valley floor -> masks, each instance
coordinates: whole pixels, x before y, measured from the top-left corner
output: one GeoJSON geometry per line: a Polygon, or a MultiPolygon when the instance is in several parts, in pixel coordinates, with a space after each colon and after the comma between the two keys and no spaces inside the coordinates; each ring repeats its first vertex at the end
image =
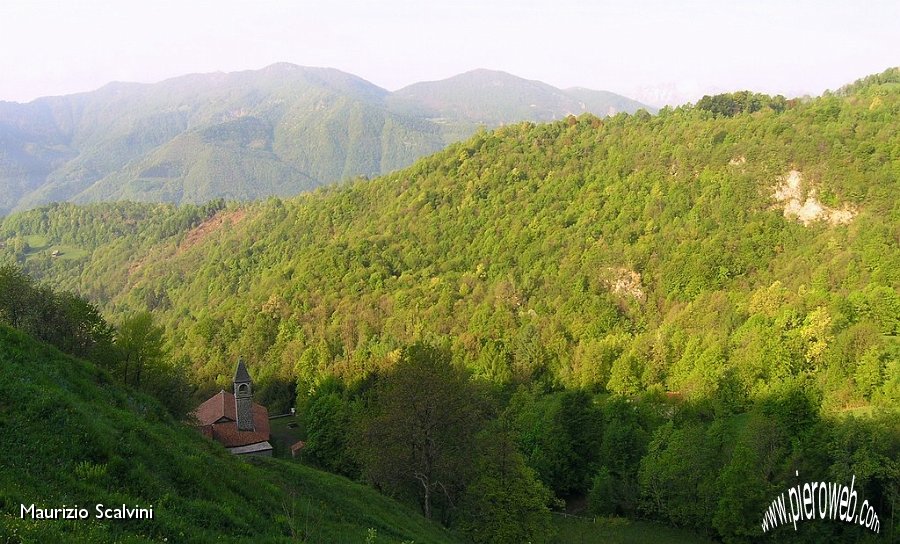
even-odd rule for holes
{"type": "Polygon", "coordinates": [[[647,521],[634,521],[621,518],[585,518],[554,515],[554,525],[557,531],[555,538],[556,542],[571,544],[644,544],[650,542],[655,542],[673,544],[712,544],[713,541],[685,530],[669,527],[647,521]]]}

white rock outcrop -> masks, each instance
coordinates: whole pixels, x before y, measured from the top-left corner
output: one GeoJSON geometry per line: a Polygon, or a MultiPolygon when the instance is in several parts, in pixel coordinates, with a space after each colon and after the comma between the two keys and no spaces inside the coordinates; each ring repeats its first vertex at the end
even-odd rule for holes
{"type": "Polygon", "coordinates": [[[793,218],[806,226],[814,222],[823,220],[833,225],[849,223],[855,216],[857,212],[847,204],[839,209],[829,207],[817,200],[817,190],[809,187],[804,196],[802,184],[802,174],[796,170],[792,170],[782,177],[779,184],[775,186],[772,197],[783,206],[784,217],[793,218]]]}

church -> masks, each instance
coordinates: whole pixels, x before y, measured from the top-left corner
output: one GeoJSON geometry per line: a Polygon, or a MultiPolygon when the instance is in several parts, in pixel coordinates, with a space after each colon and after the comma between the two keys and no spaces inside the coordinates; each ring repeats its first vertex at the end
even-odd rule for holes
{"type": "Polygon", "coordinates": [[[232,453],[238,455],[256,455],[271,456],[270,431],[267,408],[252,402],[252,381],[243,360],[239,359],[233,382],[233,394],[223,390],[200,405],[193,413],[201,431],[204,435],[221,443],[232,453]]]}

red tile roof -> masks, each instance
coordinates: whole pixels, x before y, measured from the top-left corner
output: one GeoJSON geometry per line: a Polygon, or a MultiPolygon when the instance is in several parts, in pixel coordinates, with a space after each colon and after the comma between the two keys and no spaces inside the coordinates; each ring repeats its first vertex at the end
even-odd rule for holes
{"type": "Polygon", "coordinates": [[[233,395],[222,390],[221,392],[210,398],[195,409],[194,415],[201,425],[208,425],[214,423],[224,417],[232,421],[236,421],[236,409],[234,397],[233,395]]]}
{"type": "Polygon", "coordinates": [[[222,391],[203,403],[194,411],[194,415],[200,425],[201,432],[228,447],[242,446],[267,441],[270,437],[270,429],[267,409],[259,404],[251,404],[255,431],[238,431],[236,421],[236,408],[234,394],[222,391]]]}

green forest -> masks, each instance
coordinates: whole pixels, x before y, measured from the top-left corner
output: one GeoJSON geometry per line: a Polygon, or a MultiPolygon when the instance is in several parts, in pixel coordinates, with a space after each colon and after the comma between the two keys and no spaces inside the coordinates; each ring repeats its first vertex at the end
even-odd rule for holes
{"type": "Polygon", "coordinates": [[[471,135],[477,128],[524,120],[548,121],[587,111],[601,115],[650,107],[611,92],[585,89],[564,90],[502,72],[478,70],[435,82],[415,84],[393,93],[359,77],[334,69],[276,63],[260,70],[187,75],[152,84],[112,83],[88,93],[41,98],[25,104],[0,101],[0,216],[59,201],[89,202],[123,200],[201,204],[215,198],[248,200],[272,196],[290,196],[333,181],[360,176],[374,176],[408,166],[417,159],[471,135]]]}
{"type": "Polygon", "coordinates": [[[371,487],[470,542],[553,542],[571,528],[559,520],[561,511],[592,519],[648,521],[687,531],[698,538],[724,542],[882,542],[900,538],[900,358],[900,72],[896,67],[816,98],[788,99],[746,92],[706,97],[693,105],[601,118],[587,114],[545,124],[520,123],[486,131],[383,177],[348,181],[288,199],[184,205],[120,203],[56,204],[10,216],[0,224],[0,321],[92,362],[123,390],[158,398],[169,426],[218,389],[229,388],[235,363],[242,355],[258,388],[255,400],[277,414],[296,406],[306,434],[305,463],[371,487]],[[778,493],[806,481],[851,482],[879,515],[879,534],[850,523],[813,521],[762,533],[762,515],[778,493]],[[93,332],[73,344],[71,321],[93,332]],[[59,329],[42,328],[47,315],[59,315],[59,329]],[[45,306],[13,296],[28,291],[45,306]]]}

